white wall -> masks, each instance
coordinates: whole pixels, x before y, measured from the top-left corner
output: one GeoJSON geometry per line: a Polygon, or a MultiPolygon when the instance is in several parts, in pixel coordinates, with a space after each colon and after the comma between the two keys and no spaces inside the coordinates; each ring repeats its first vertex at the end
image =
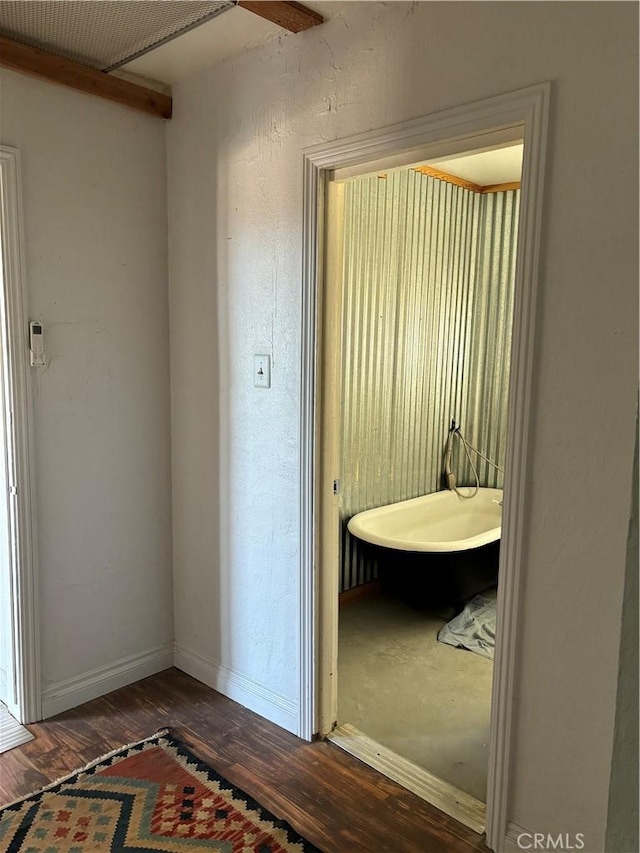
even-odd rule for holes
{"type": "Polygon", "coordinates": [[[637,250],[636,151],[637,6],[625,3],[352,3],[325,26],[268,45],[195,76],[174,88],[174,118],[168,129],[173,432],[175,620],[180,664],[292,728],[298,703],[297,606],[299,565],[298,486],[302,150],[307,146],[551,79],[553,88],[534,395],[522,635],[518,673],[511,819],[534,831],[585,832],[591,853],[603,850],[611,758],[636,393],[637,250]],[[273,355],[273,387],[267,391],[252,388],[251,356],[265,351],[273,355]]]}
{"type": "Polygon", "coordinates": [[[166,172],[164,123],[94,98],[3,70],[1,82],[1,139],[22,152],[27,285],[30,317],[44,323],[48,368],[33,372],[37,522],[40,575],[40,610],[45,713],[52,713],[172,663],[169,385],[166,250],[166,172]]]}

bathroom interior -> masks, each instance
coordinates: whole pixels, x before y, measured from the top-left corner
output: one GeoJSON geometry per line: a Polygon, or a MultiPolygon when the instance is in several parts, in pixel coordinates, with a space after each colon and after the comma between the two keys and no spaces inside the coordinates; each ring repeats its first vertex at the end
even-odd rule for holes
{"type": "Polygon", "coordinates": [[[486,796],[498,564],[507,427],[510,356],[523,145],[512,144],[346,179],[342,187],[341,257],[340,462],[339,504],[340,530],[338,678],[338,726],[346,724],[484,804],[486,796]]]}

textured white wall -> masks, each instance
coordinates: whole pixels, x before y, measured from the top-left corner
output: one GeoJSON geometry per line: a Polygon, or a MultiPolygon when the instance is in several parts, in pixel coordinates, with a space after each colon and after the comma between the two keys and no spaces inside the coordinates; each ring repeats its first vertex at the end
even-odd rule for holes
{"type": "Polygon", "coordinates": [[[553,82],[533,410],[522,633],[516,692],[515,748],[510,818],[534,831],[585,832],[591,853],[603,850],[611,757],[636,395],[637,255],[637,6],[625,3],[352,3],[326,25],[250,52],[174,87],[174,119],[168,129],[174,511],[174,572],[177,640],[208,673],[231,672],[247,686],[259,686],[272,705],[298,705],[298,466],[302,153],[304,147],[548,80],[553,82]],[[255,352],[273,355],[273,386],[269,392],[252,388],[251,357],[255,352]]]}
{"type": "MultiPolygon", "coordinates": [[[[1,142],[19,148],[22,154],[27,286],[30,317],[43,322],[48,367],[33,374],[37,524],[41,600],[40,607],[44,696],[62,689],[64,702],[74,704],[78,679],[113,676],[112,667],[167,646],[172,641],[168,315],[166,259],[166,161],[163,123],[111,104],[4,70],[1,81],[1,142]]],[[[103,681],[94,688],[99,693],[111,684],[103,681]]]]}

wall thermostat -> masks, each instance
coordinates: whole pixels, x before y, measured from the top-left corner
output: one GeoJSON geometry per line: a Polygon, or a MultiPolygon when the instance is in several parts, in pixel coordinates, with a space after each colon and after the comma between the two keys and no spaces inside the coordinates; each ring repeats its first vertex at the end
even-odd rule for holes
{"type": "Polygon", "coordinates": [[[43,328],[42,323],[33,320],[30,324],[30,364],[34,367],[41,367],[45,365],[44,341],[43,328]]]}

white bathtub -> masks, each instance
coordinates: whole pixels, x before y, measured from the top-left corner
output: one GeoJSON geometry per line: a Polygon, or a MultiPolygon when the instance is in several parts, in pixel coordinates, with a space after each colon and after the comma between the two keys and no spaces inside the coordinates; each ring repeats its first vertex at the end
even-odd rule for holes
{"type": "MultiPolygon", "coordinates": [[[[361,512],[351,518],[347,526],[351,534],[369,543],[405,551],[430,552],[452,552],[472,549],[500,540],[503,491],[499,489],[481,488],[476,496],[471,499],[463,499],[454,492],[446,490],[409,500],[361,512]]],[[[460,489],[464,493],[471,494],[474,489],[460,489]]]]}

